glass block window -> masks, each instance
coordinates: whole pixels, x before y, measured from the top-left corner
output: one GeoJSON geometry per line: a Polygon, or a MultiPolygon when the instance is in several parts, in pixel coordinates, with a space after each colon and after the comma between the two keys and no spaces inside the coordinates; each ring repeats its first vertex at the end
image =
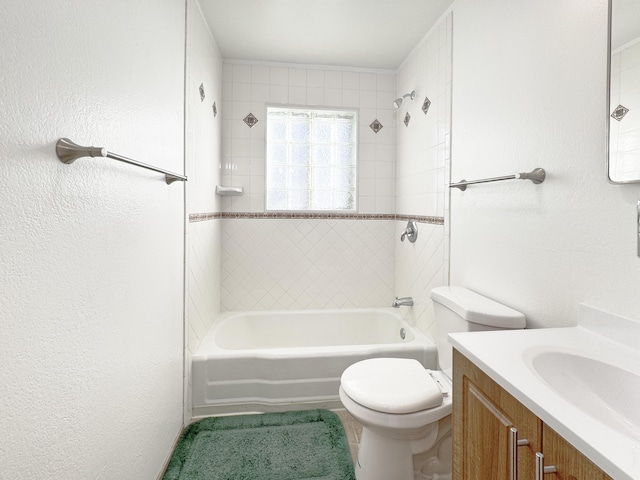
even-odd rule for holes
{"type": "Polygon", "coordinates": [[[285,107],[268,107],[266,131],[266,209],[274,211],[357,211],[357,112],[353,110],[318,109],[285,107]]]}

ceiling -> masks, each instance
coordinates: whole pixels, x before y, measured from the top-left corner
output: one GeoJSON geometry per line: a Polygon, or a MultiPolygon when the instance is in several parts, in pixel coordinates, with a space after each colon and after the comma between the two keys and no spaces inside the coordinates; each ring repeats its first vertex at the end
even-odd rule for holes
{"type": "Polygon", "coordinates": [[[412,50],[454,1],[452,0],[199,0],[203,13],[224,59],[331,66],[396,70],[412,50]]]}

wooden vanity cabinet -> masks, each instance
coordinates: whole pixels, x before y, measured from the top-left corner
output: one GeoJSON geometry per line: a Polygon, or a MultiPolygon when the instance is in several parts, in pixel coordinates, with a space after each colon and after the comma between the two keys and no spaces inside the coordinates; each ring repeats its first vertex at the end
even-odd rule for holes
{"type": "Polygon", "coordinates": [[[558,471],[556,475],[544,475],[549,480],[608,480],[612,478],[606,474],[586,457],[579,452],[558,434],[544,423],[543,426],[543,439],[544,461],[545,465],[555,465],[558,471]]]}
{"type": "Polygon", "coordinates": [[[542,423],[539,419],[459,352],[454,349],[453,408],[453,480],[494,480],[535,479],[535,453],[541,451],[542,441],[542,423]],[[517,451],[515,462],[512,461],[513,440],[527,440],[528,444],[515,447],[517,451]],[[513,439],[512,428],[517,429],[517,439],[513,439]],[[517,472],[517,477],[511,472],[514,468],[517,472]]]}
{"type": "Polygon", "coordinates": [[[453,369],[453,480],[536,480],[536,452],[544,453],[544,465],[557,467],[557,473],[538,476],[550,480],[603,480],[611,478],[603,472],[556,433],[458,351],[454,350],[453,369]]]}

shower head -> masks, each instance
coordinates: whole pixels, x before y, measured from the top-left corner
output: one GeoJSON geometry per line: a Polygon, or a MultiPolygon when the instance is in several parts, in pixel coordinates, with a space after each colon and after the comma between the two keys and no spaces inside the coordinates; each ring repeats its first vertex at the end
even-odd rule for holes
{"type": "Polygon", "coordinates": [[[411,100],[415,99],[416,95],[415,91],[414,89],[411,93],[405,94],[401,97],[397,99],[393,102],[393,107],[397,109],[400,107],[406,97],[410,97],[411,100]]]}

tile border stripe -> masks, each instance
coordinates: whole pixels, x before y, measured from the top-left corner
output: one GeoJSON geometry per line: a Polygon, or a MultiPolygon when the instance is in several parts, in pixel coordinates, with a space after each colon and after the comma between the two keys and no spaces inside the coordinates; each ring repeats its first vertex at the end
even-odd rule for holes
{"type": "Polygon", "coordinates": [[[217,219],[220,219],[222,215],[220,212],[216,212],[212,213],[199,213],[189,214],[189,223],[192,223],[205,221],[217,219]]]}
{"type": "Polygon", "coordinates": [[[199,213],[189,214],[189,223],[199,222],[218,219],[315,219],[348,220],[383,220],[406,221],[412,220],[421,223],[440,225],[444,225],[444,217],[407,215],[401,214],[350,214],[328,213],[305,213],[261,212],[212,212],[210,213],[199,213]]]}
{"type": "Polygon", "coordinates": [[[412,220],[421,223],[431,224],[438,225],[444,225],[444,217],[428,216],[415,216],[409,215],[399,214],[395,216],[395,220],[400,221],[410,221],[412,220]]]}

